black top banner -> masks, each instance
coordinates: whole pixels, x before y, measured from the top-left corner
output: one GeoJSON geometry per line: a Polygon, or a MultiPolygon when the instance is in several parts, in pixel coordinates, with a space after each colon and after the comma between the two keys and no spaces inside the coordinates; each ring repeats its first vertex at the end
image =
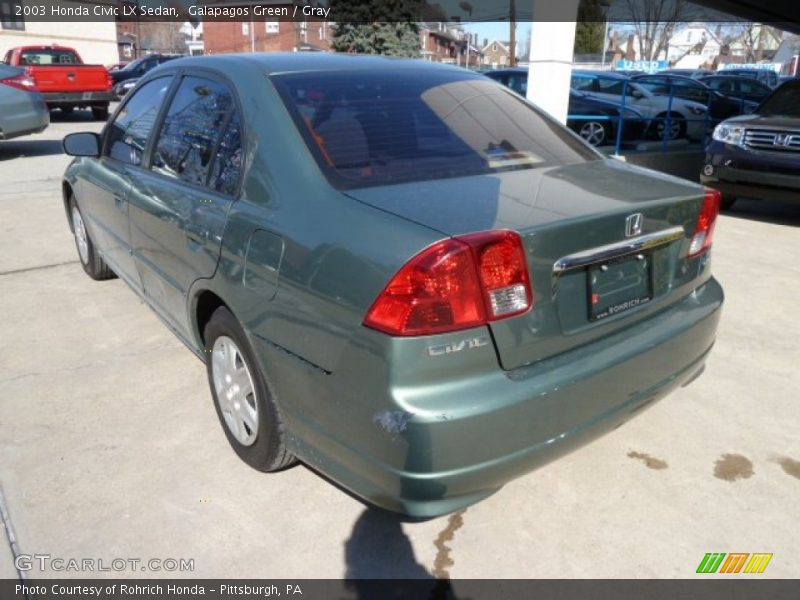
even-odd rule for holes
{"type": "Polygon", "coordinates": [[[5,30],[7,24],[23,21],[69,22],[74,21],[174,21],[178,22],[227,21],[318,21],[364,23],[403,22],[501,22],[505,21],[570,22],[662,22],[673,21],[678,13],[681,21],[728,22],[749,19],[778,26],[787,25],[778,18],[784,14],[774,6],[766,13],[759,15],[746,12],[747,5],[731,0],[697,0],[696,4],[683,0],[578,0],[502,0],[196,0],[3,0],[0,4],[0,19],[5,30]],[[738,16],[724,11],[739,9],[738,16]]]}

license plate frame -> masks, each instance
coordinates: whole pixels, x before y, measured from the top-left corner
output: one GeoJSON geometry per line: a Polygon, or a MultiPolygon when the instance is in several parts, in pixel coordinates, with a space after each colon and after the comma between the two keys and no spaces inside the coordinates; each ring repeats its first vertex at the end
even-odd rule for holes
{"type": "Polygon", "coordinates": [[[653,298],[653,274],[651,253],[639,253],[620,257],[590,265],[586,268],[588,318],[591,323],[613,317],[649,303],[653,298]]]}

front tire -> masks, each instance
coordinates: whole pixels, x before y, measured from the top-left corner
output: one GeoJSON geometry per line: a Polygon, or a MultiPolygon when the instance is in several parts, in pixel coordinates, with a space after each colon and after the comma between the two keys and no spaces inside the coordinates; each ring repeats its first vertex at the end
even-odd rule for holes
{"type": "Polygon", "coordinates": [[[295,463],[295,457],[287,451],[285,443],[285,429],[273,397],[272,388],[255,357],[243,328],[227,308],[221,307],[214,312],[204,330],[207,375],[217,415],[230,445],[242,460],[255,469],[267,472],[277,471],[295,463]]]}
{"type": "Polygon", "coordinates": [[[115,274],[100,256],[86,228],[81,212],[73,197],[70,201],[70,213],[73,235],[81,264],[85,272],[94,280],[105,280],[115,278],[115,274]]]}
{"type": "Polygon", "coordinates": [[[611,137],[606,123],[598,121],[584,121],[579,127],[577,132],[582,139],[594,147],[598,147],[608,142],[611,137]]]}

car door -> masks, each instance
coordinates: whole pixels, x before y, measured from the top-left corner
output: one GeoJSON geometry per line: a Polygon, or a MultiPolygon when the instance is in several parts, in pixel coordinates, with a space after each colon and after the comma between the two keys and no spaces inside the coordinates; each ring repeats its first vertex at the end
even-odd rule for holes
{"type": "Polygon", "coordinates": [[[203,72],[203,74],[185,73],[178,84],[160,123],[149,154],[149,169],[139,174],[133,183],[129,197],[132,246],[138,272],[147,300],[182,333],[190,333],[186,312],[186,295],[192,283],[200,278],[211,277],[215,271],[220,252],[222,236],[229,207],[238,191],[241,158],[242,118],[238,102],[231,87],[224,80],[203,72]]]}
{"type": "Polygon", "coordinates": [[[640,112],[644,115],[650,117],[654,115],[657,111],[657,107],[653,105],[653,97],[644,93],[638,83],[629,80],[610,78],[598,78],[600,93],[594,94],[598,99],[611,102],[620,106],[623,102],[623,95],[625,106],[633,108],[640,112]]]}
{"type": "Polygon", "coordinates": [[[104,258],[115,272],[137,288],[139,281],[131,254],[131,248],[128,215],[128,195],[133,177],[141,170],[145,147],[156,120],[157,115],[173,80],[173,76],[165,76],[149,81],[128,98],[104,131],[102,152],[98,159],[89,161],[76,191],[78,202],[91,235],[103,254],[104,258]]]}

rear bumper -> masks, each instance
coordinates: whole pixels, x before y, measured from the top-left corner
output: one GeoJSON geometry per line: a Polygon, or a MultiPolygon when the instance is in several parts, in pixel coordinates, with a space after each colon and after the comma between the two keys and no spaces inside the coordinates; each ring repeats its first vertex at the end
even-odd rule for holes
{"type": "MultiPolygon", "coordinates": [[[[284,375],[277,397],[292,398],[292,392],[319,394],[314,400],[315,412],[297,411],[290,399],[280,405],[289,430],[292,450],[306,462],[360,496],[387,509],[421,517],[435,516],[459,509],[492,494],[504,484],[618,427],[644,408],[696,377],[702,371],[707,353],[713,345],[723,299],[722,288],[712,278],[687,297],[647,321],[573,351],[508,372],[496,368],[489,372],[466,375],[454,382],[424,384],[424,374],[416,387],[397,383],[381,391],[368,389],[373,378],[365,371],[370,368],[365,357],[361,381],[349,381],[349,396],[343,396],[333,374],[319,376],[326,381],[313,390],[308,385],[309,372],[304,373],[305,384],[284,375]],[[387,409],[374,414],[374,397],[387,409]]],[[[280,356],[263,344],[256,344],[265,364],[275,365],[280,356]]]]}
{"type": "Polygon", "coordinates": [[[42,108],[33,110],[23,115],[15,115],[13,119],[9,119],[0,121],[0,140],[7,140],[26,135],[39,133],[48,127],[50,120],[49,112],[46,109],[42,108]]]}
{"type": "Polygon", "coordinates": [[[100,105],[110,102],[113,98],[113,94],[111,90],[108,91],[100,91],[69,93],[44,93],[43,95],[46,103],[50,106],[77,106],[100,105]]]}

